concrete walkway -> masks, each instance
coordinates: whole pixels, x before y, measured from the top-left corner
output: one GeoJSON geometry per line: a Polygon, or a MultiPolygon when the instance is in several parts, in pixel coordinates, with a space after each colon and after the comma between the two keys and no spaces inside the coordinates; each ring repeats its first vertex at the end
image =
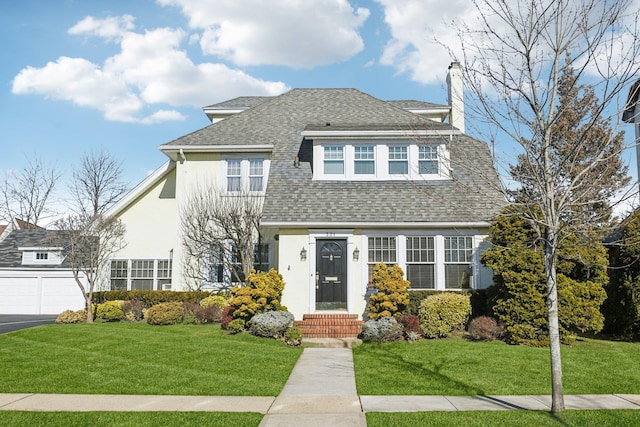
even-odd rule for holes
{"type": "MultiPolygon", "coordinates": [[[[278,397],[192,396],[97,395],[29,394],[0,394],[0,410],[41,411],[180,411],[227,412],[258,412],[266,415],[259,426],[264,427],[289,426],[366,426],[365,412],[471,411],[482,410],[532,410],[549,411],[551,406],[551,396],[530,395],[512,396],[357,396],[352,353],[351,348],[305,348],[282,391],[278,397]]],[[[565,395],[565,405],[567,409],[640,409],[640,395],[615,394],[611,395],[565,395]]]]}

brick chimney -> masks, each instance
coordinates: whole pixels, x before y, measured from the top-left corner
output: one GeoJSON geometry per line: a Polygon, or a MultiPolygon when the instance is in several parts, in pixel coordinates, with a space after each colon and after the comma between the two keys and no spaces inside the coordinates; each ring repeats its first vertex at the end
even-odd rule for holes
{"type": "Polygon", "coordinates": [[[447,78],[448,90],[448,99],[451,110],[449,118],[449,123],[464,133],[465,132],[464,117],[464,102],[463,89],[462,70],[459,62],[455,61],[449,66],[449,70],[447,78]]]}

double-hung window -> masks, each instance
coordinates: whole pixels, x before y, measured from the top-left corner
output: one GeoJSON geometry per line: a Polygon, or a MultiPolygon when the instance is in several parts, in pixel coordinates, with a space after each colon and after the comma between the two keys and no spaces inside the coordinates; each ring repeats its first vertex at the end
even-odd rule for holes
{"type": "Polygon", "coordinates": [[[469,289],[471,285],[473,254],[473,243],[471,237],[463,236],[444,236],[445,273],[445,288],[450,289],[469,289]]]}
{"type": "Polygon", "coordinates": [[[428,236],[408,236],[406,239],[406,266],[407,280],[409,280],[413,289],[435,289],[435,254],[434,237],[428,236]]]}
{"type": "Polygon", "coordinates": [[[227,161],[227,192],[240,192],[242,188],[241,185],[241,167],[242,161],[238,159],[231,159],[227,161]]]}
{"type": "Polygon", "coordinates": [[[396,236],[391,237],[368,237],[368,279],[370,284],[372,280],[374,268],[377,263],[384,263],[388,266],[397,264],[396,243],[396,236]]]}
{"type": "Polygon", "coordinates": [[[391,175],[399,175],[397,174],[406,175],[409,173],[408,158],[408,146],[388,146],[388,173],[391,175]]]}
{"type": "Polygon", "coordinates": [[[226,191],[229,193],[244,193],[249,192],[254,193],[263,192],[266,180],[266,163],[264,159],[260,158],[238,159],[226,159],[226,191]]]}
{"type": "Polygon", "coordinates": [[[146,259],[148,260],[132,260],[131,271],[131,290],[153,290],[154,274],[154,260],[146,259]]]}
{"type": "Polygon", "coordinates": [[[374,146],[354,146],[354,174],[359,175],[375,175],[375,159],[374,146]]]}
{"type": "Polygon", "coordinates": [[[344,146],[325,146],[324,149],[324,174],[329,175],[344,175],[344,146]]]}
{"type": "Polygon", "coordinates": [[[419,172],[421,175],[426,174],[438,174],[438,155],[436,146],[424,145],[419,146],[419,172]]]}
{"type": "Polygon", "coordinates": [[[117,259],[110,262],[110,290],[144,290],[163,289],[163,285],[167,285],[171,283],[172,266],[170,259],[117,259]]]}

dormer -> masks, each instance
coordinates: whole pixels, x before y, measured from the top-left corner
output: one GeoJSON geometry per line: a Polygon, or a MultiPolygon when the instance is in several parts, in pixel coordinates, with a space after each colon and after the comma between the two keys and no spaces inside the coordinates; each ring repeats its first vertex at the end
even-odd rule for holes
{"type": "Polygon", "coordinates": [[[22,265],[61,265],[63,260],[62,253],[62,247],[18,247],[18,249],[22,254],[22,265]]]}

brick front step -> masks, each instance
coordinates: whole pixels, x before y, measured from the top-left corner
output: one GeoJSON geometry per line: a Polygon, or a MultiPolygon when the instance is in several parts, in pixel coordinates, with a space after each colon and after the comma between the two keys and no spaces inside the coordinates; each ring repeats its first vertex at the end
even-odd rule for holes
{"type": "Polygon", "coordinates": [[[358,315],[354,314],[304,314],[303,320],[294,322],[302,331],[304,338],[355,338],[361,333],[362,329],[363,321],[358,319],[358,315]]]}

